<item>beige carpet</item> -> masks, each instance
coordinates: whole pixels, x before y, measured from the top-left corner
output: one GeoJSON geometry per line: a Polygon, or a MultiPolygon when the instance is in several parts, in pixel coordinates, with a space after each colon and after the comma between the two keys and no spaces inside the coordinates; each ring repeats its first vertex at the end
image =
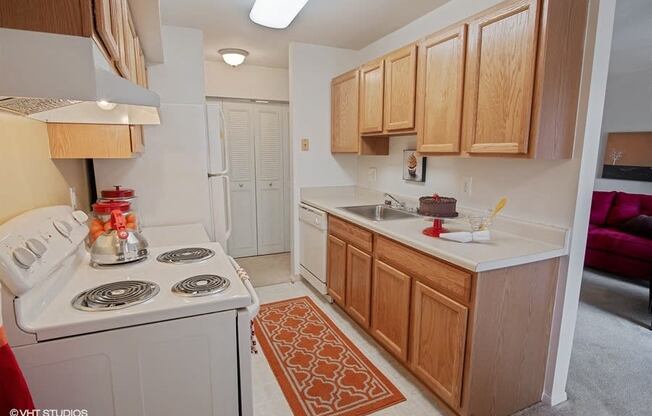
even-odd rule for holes
{"type": "Polygon", "coordinates": [[[282,253],[278,254],[240,258],[236,259],[237,263],[247,271],[254,286],[259,287],[291,282],[292,280],[290,272],[290,253],[282,253]]]}
{"type": "Polygon", "coordinates": [[[643,416],[652,415],[652,332],[648,329],[651,316],[647,311],[648,288],[636,282],[620,279],[587,269],[583,277],[576,330],[567,387],[568,401],[552,408],[541,405],[523,411],[519,416],[643,416]]]}

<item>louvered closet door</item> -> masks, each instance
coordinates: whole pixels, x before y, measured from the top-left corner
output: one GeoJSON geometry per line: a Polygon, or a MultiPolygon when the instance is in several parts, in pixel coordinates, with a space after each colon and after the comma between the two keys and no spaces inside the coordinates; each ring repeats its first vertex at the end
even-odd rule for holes
{"type": "Polygon", "coordinates": [[[234,257],[254,256],[258,254],[258,245],[256,211],[256,188],[255,179],[256,175],[254,143],[254,109],[252,105],[247,103],[234,103],[224,102],[225,129],[228,145],[228,152],[230,161],[232,233],[228,241],[228,253],[234,257]]]}
{"type": "Polygon", "coordinates": [[[287,137],[284,120],[285,113],[283,105],[256,105],[254,110],[255,124],[256,191],[257,207],[258,255],[286,252],[286,231],[285,182],[284,167],[287,163],[284,151],[284,142],[287,137]]]}

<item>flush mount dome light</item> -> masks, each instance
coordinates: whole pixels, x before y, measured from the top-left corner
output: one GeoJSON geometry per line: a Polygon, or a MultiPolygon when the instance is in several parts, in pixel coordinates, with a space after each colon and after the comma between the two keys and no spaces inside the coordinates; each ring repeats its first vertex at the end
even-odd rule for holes
{"type": "Polygon", "coordinates": [[[252,8],[249,16],[252,21],[260,25],[276,29],[284,29],[288,27],[308,1],[309,0],[256,0],[252,8]]]}
{"type": "Polygon", "coordinates": [[[244,62],[249,53],[245,50],[232,48],[228,48],[226,49],[220,49],[218,52],[222,57],[225,63],[231,66],[236,67],[244,62]]]}

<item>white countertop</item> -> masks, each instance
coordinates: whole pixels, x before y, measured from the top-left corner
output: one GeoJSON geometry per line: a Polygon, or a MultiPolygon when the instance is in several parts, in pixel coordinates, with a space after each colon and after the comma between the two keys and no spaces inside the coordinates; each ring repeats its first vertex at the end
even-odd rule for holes
{"type": "MultiPolygon", "coordinates": [[[[385,221],[372,221],[344,210],[339,207],[384,203],[384,197],[382,192],[352,186],[336,187],[301,188],[301,202],[322,210],[397,241],[468,270],[476,272],[486,271],[535,262],[568,255],[567,229],[545,225],[528,223],[499,216],[490,229],[491,233],[491,241],[486,242],[460,243],[429,237],[422,234],[424,228],[431,226],[432,221],[422,217],[385,221]]],[[[470,226],[465,218],[445,220],[445,227],[451,231],[470,231],[470,226]]],[[[464,214],[467,210],[459,206],[457,210],[464,214]]]]}

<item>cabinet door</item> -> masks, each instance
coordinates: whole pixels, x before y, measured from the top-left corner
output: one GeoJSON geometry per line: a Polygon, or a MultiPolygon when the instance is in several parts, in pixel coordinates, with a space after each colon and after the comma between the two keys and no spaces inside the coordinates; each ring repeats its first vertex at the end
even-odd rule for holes
{"type": "Polygon", "coordinates": [[[383,131],[383,117],[384,107],[383,103],[384,91],[384,60],[380,59],[363,66],[360,71],[360,118],[359,125],[360,133],[379,133],[383,131]]]}
{"type": "Polygon", "coordinates": [[[346,309],[350,316],[366,329],[369,326],[371,287],[372,263],[372,256],[351,245],[347,245],[347,250],[346,305],[346,309]]]}
{"type": "Polygon", "coordinates": [[[327,248],[327,281],[328,293],[339,306],[345,307],[346,297],[346,274],[347,246],[345,242],[331,235],[328,235],[327,248]]]}
{"type": "Polygon", "coordinates": [[[414,294],[412,304],[412,326],[410,366],[417,376],[451,406],[455,408],[460,406],[463,371],[467,326],[468,308],[454,301],[418,281],[414,285],[414,294]]]}
{"type": "Polygon", "coordinates": [[[125,15],[129,11],[125,7],[127,3],[123,0],[111,0],[112,4],[112,9],[114,13],[113,26],[114,34],[115,32],[118,46],[118,57],[116,60],[115,64],[118,71],[123,77],[128,78],[129,76],[129,70],[127,54],[127,41],[125,35],[125,15]]]}
{"type": "Polygon", "coordinates": [[[419,77],[417,109],[419,122],[417,145],[418,151],[428,153],[450,153],[459,151],[461,139],[465,57],[466,49],[466,25],[435,34],[419,44],[419,77]]]}
{"type": "Polygon", "coordinates": [[[123,7],[124,11],[123,18],[124,22],[125,44],[126,60],[129,71],[128,79],[137,84],[137,80],[137,39],[129,7],[128,2],[124,0],[123,7]]]}
{"type": "Polygon", "coordinates": [[[284,239],[285,217],[284,172],[283,166],[286,162],[283,150],[283,142],[288,139],[284,131],[282,107],[274,105],[256,105],[253,110],[255,139],[256,179],[256,197],[258,240],[258,255],[262,255],[283,252],[285,247],[284,239]]]}
{"type": "Polygon", "coordinates": [[[387,56],[384,61],[385,69],[384,114],[384,129],[387,131],[413,129],[415,125],[415,103],[416,81],[417,49],[416,45],[411,45],[394,52],[387,56]]]}
{"type": "Polygon", "coordinates": [[[118,27],[114,24],[113,19],[116,18],[116,14],[113,4],[113,0],[94,0],[95,26],[99,36],[111,58],[115,60],[119,59],[119,52],[117,32],[118,27]]]}
{"type": "Polygon", "coordinates": [[[224,103],[223,107],[224,115],[224,121],[230,169],[230,176],[232,183],[231,190],[232,234],[228,241],[228,248],[229,254],[235,257],[254,256],[258,254],[257,231],[255,169],[253,117],[251,105],[246,103],[224,103]]]}
{"type": "Polygon", "coordinates": [[[407,360],[408,350],[409,307],[410,299],[411,277],[396,269],[376,259],[374,265],[372,290],[371,323],[372,333],[378,341],[386,347],[391,353],[404,362],[407,360]]]}
{"type": "Polygon", "coordinates": [[[98,159],[129,158],[133,157],[130,126],[126,125],[75,124],[69,123],[47,123],[47,127],[50,151],[50,158],[55,159],[98,159]]]}
{"type": "Polygon", "coordinates": [[[490,153],[526,154],[528,149],[536,60],[539,5],[537,0],[518,0],[510,3],[506,6],[497,10],[493,10],[469,23],[469,34],[464,112],[464,129],[465,151],[476,154],[490,153]]]}
{"type": "Polygon", "coordinates": [[[331,153],[357,153],[359,149],[358,113],[359,99],[359,71],[353,70],[334,79],[331,84],[331,153]]]}

